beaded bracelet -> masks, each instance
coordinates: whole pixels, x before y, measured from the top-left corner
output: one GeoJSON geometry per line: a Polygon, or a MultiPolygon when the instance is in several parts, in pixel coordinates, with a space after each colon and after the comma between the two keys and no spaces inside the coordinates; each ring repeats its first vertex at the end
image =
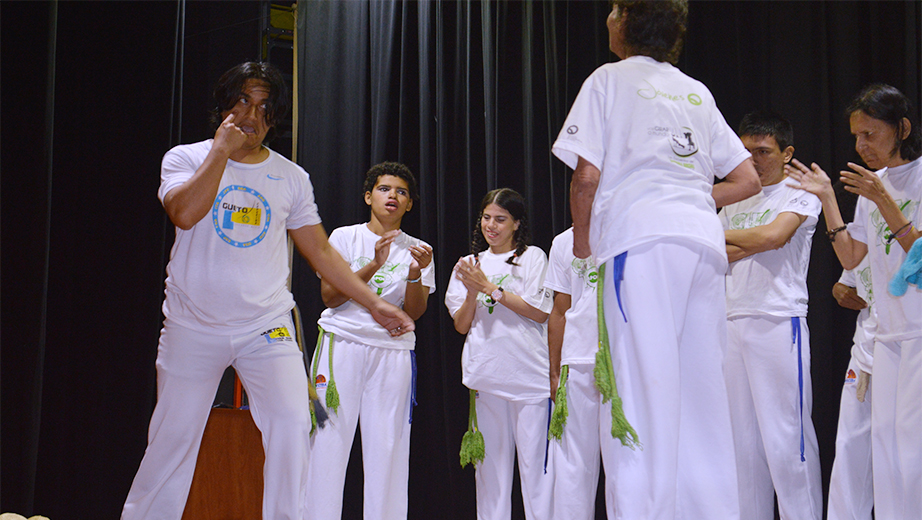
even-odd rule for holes
{"type": "Polygon", "coordinates": [[[848,226],[844,225],[837,228],[827,231],[827,236],[830,241],[831,242],[835,242],[836,235],[840,232],[846,229],[847,227],[848,226]]]}

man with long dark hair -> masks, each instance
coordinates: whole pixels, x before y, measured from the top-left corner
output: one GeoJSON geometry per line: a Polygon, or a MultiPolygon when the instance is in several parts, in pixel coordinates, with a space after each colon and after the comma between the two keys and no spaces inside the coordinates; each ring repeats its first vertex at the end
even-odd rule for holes
{"type": "Polygon", "coordinates": [[[177,232],[167,270],[163,326],[157,356],[157,404],[150,423],[149,444],[122,511],[122,519],[180,519],[190,488],[201,439],[219,381],[228,366],[233,366],[247,390],[252,416],[263,437],[265,452],[263,519],[302,519],[311,420],[308,402],[308,384],[290,313],[295,303],[288,287],[288,236],[322,277],[372,312],[373,318],[394,336],[411,331],[415,324],[403,311],[377,297],[330,246],[315,205],[311,182],[305,171],[263,145],[288,108],[288,91],[279,72],[268,64],[248,62],[234,67],[222,76],[215,91],[217,129],[213,139],[175,147],[163,157],[159,197],[177,232]]]}

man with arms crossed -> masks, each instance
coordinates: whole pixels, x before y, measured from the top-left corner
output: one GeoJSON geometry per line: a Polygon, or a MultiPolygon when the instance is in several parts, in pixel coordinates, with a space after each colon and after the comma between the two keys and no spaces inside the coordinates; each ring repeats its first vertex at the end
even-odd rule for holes
{"type": "Polygon", "coordinates": [[[745,115],[739,127],[740,138],[751,154],[762,185],[762,193],[723,208],[719,215],[725,231],[730,266],[727,278],[728,351],[724,369],[730,398],[732,427],[737,458],[741,511],[745,519],[770,520],[774,517],[774,497],[776,492],[782,520],[819,520],[822,516],[822,494],[818,447],[811,415],[812,401],[809,338],[806,320],[808,296],[806,282],[812,240],[821,207],[818,197],[791,186],[783,168],[793,157],[793,133],[790,123],[771,112],[755,112],[745,115]]]}

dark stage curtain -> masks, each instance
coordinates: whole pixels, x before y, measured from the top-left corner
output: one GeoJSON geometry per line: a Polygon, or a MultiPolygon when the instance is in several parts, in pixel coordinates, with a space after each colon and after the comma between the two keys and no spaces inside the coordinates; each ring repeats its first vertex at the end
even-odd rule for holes
{"type": "MultiPolygon", "coordinates": [[[[527,201],[534,244],[548,251],[553,236],[569,226],[568,188],[570,172],[550,154],[550,147],[582,82],[598,65],[618,59],[608,51],[607,2],[329,2],[308,0],[298,4],[300,107],[298,161],[311,175],[327,230],[367,220],[368,211],[360,195],[364,172],[375,163],[390,159],[408,164],[420,180],[421,200],[405,221],[404,230],[431,243],[435,248],[438,291],[430,297],[429,309],[418,323],[419,404],[414,415],[411,455],[410,518],[470,518],[474,516],[473,470],[458,467],[458,446],[466,425],[467,392],[460,382],[460,353],[464,338],[455,331],[442,300],[453,264],[467,252],[480,198],[490,189],[507,186],[522,192],[527,201]]],[[[691,2],[688,35],[679,68],[709,86],[732,127],[750,110],[771,107],[794,123],[796,156],[834,171],[857,158],[842,110],[864,84],[880,81],[893,84],[911,96],[919,93],[920,5],[912,2],[701,2],[691,2]]],[[[839,396],[856,314],[838,308],[829,293],[841,270],[819,224],[810,272],[814,415],[820,440],[825,482],[831,469],[839,396]]],[[[308,322],[322,311],[315,277],[303,261],[296,265],[294,290],[308,322]]],[[[354,450],[346,492],[344,518],[361,515],[361,473],[359,452],[354,450]]]]}
{"type": "MultiPolygon", "coordinates": [[[[429,298],[429,310],[417,324],[418,406],[414,414],[411,463],[410,504],[411,518],[468,518],[474,515],[472,469],[461,470],[458,457],[459,442],[467,422],[467,394],[460,382],[459,357],[464,338],[454,330],[443,300],[451,269],[460,256],[469,253],[471,232],[482,196],[492,188],[510,186],[522,193],[528,202],[533,243],[547,251],[553,236],[568,226],[567,177],[563,164],[552,158],[549,150],[572,98],[585,76],[610,56],[603,22],[608,8],[604,3],[412,2],[305,2],[298,5],[300,108],[298,160],[310,174],[327,229],[368,220],[368,209],[362,199],[362,182],[369,167],[386,159],[406,163],[419,179],[421,199],[404,221],[404,230],[434,245],[438,291],[429,298]]],[[[307,320],[315,319],[324,308],[318,297],[316,278],[302,261],[296,269],[294,291],[307,320]]],[[[361,515],[361,490],[358,464],[352,464],[344,518],[361,515]]]]}
{"type": "MultiPolygon", "coordinates": [[[[156,197],[160,159],[172,145],[212,137],[207,115],[212,84],[229,66],[258,57],[260,3],[187,1],[1,2],[2,38],[2,267],[0,510],[59,519],[116,518],[144,450],[156,385],[155,368],[165,263],[172,241],[172,230],[156,197]]],[[[455,332],[442,301],[452,265],[467,250],[478,202],[488,189],[509,185],[527,196],[534,244],[547,250],[553,236],[569,224],[567,193],[570,173],[548,151],[583,80],[596,66],[615,58],[607,51],[607,2],[304,1],[299,3],[300,161],[311,174],[327,230],[368,219],[359,188],[366,169],[383,159],[406,162],[421,180],[422,199],[405,221],[405,229],[435,246],[438,288],[418,326],[419,391],[411,449],[410,518],[468,519],[474,517],[473,469],[458,466],[459,441],[466,426],[467,394],[460,382],[459,360],[463,337],[455,332]]],[[[842,111],[849,100],[866,83],[886,81],[920,102],[921,4],[915,1],[691,1],[687,42],[678,67],[707,84],[732,127],[749,110],[771,106],[794,123],[796,155],[834,172],[857,158],[842,111]]],[[[825,479],[833,459],[838,400],[856,314],[838,308],[828,293],[841,270],[819,224],[809,273],[814,409],[825,479]]],[[[294,290],[308,324],[322,311],[317,279],[301,259],[295,266],[294,290]]],[[[355,459],[346,493],[345,518],[361,518],[361,461],[355,459]]],[[[518,501],[514,518],[524,518],[518,501]]]]}

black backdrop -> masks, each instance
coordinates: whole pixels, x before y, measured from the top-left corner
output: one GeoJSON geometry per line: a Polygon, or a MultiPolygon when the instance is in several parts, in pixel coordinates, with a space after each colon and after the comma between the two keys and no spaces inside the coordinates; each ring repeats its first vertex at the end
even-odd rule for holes
{"type": "MultiPolygon", "coordinates": [[[[258,55],[260,10],[257,2],[3,2],[2,9],[2,263],[2,356],[0,360],[0,511],[47,515],[55,520],[116,517],[144,448],[155,387],[155,362],[164,266],[173,235],[156,198],[160,157],[170,145],[210,137],[206,116],[210,86],[223,69],[258,55]]],[[[473,471],[458,467],[457,448],[465,424],[465,398],[458,363],[463,338],[454,332],[441,300],[452,264],[466,250],[478,200],[490,188],[509,185],[527,196],[535,244],[547,250],[552,237],[568,225],[567,172],[548,149],[583,79],[598,65],[615,58],[607,51],[606,2],[306,2],[299,7],[300,161],[311,174],[327,230],[368,218],[359,193],[362,173],[375,161],[398,160],[407,163],[421,180],[422,198],[404,228],[435,245],[439,288],[418,326],[419,394],[412,439],[410,518],[473,518],[473,471]]],[[[918,2],[692,2],[682,70],[708,85],[731,126],[750,109],[771,107],[794,123],[796,156],[834,170],[857,158],[841,110],[860,87],[872,81],[889,82],[919,101],[922,7],[918,2]]],[[[828,291],[841,272],[819,225],[809,276],[815,418],[826,482],[833,457],[838,400],[855,314],[837,308],[828,291]]],[[[315,278],[302,261],[294,268],[294,291],[308,323],[320,312],[315,278]]],[[[344,518],[360,518],[360,466],[352,465],[344,518]]]]}

